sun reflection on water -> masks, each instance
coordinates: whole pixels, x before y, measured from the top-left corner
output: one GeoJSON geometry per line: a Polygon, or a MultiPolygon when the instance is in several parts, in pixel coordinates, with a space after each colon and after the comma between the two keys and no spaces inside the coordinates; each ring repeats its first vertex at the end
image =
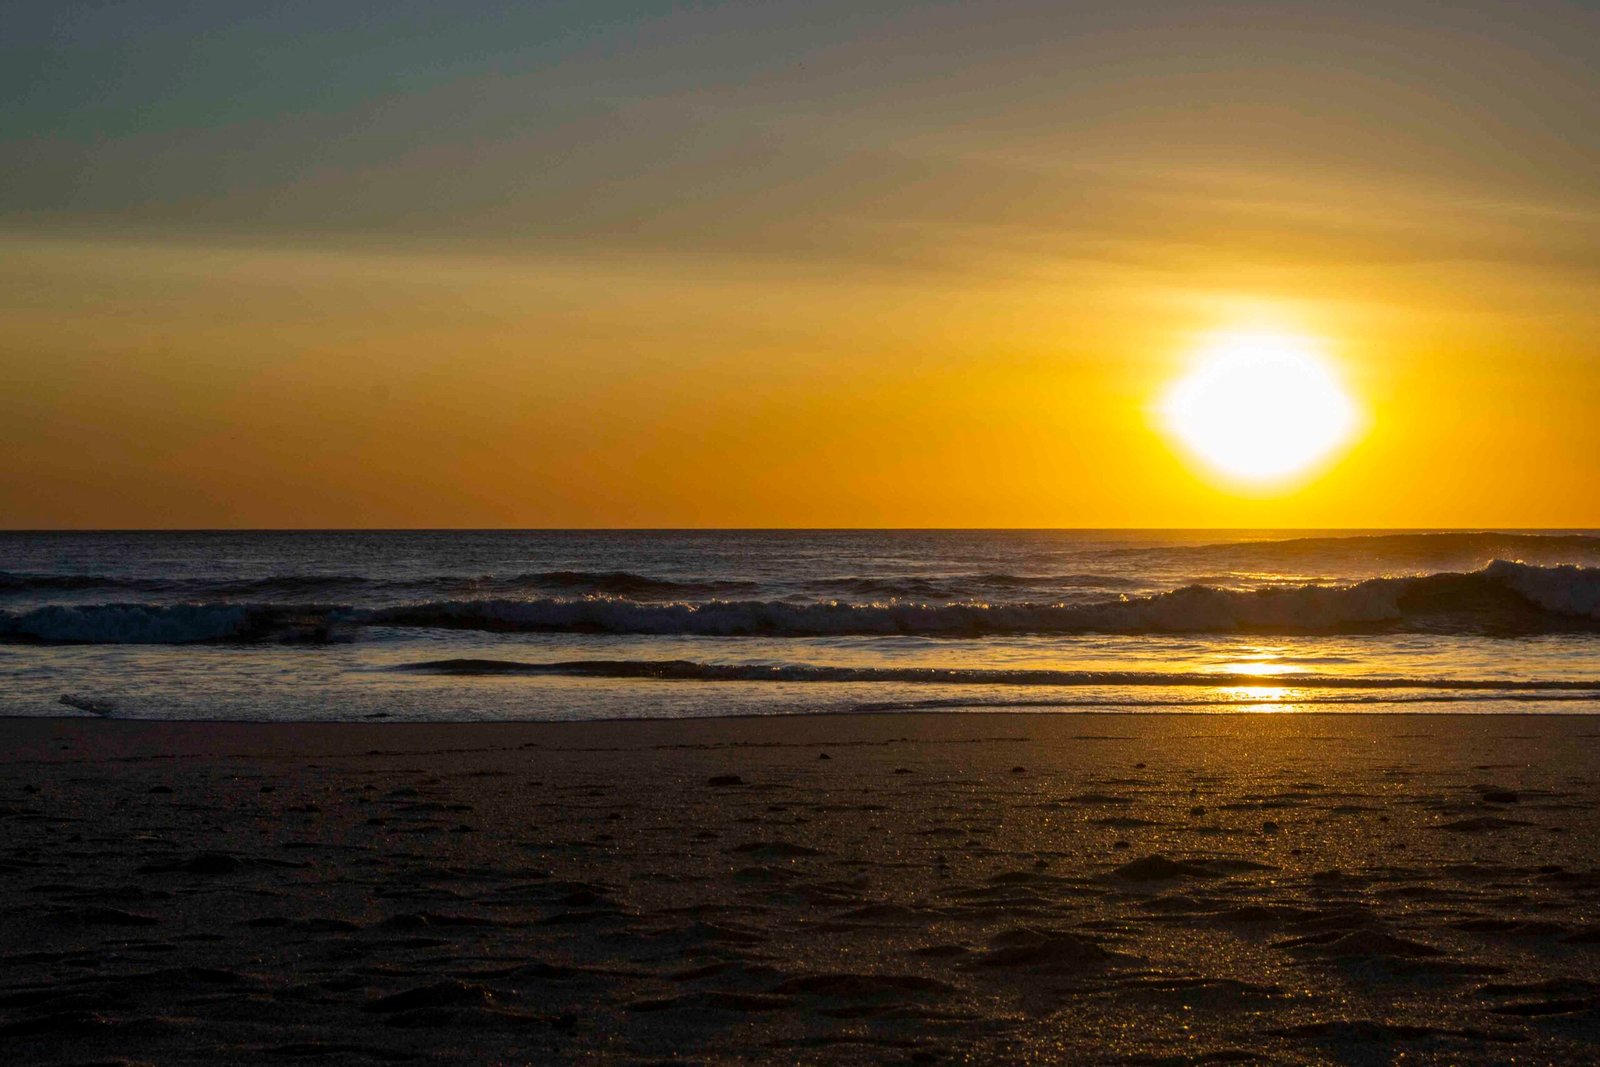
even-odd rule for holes
{"type": "Polygon", "coordinates": [[[1220,701],[1229,711],[1285,712],[1299,710],[1299,704],[1296,699],[1300,691],[1289,687],[1245,685],[1239,686],[1219,687],[1216,691],[1220,701]]]}

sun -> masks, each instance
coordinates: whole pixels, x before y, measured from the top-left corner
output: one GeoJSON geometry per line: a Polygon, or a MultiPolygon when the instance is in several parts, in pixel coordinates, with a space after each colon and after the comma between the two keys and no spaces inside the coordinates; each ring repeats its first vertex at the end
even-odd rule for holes
{"type": "Polygon", "coordinates": [[[1270,332],[1229,332],[1213,336],[1194,353],[1190,371],[1170,387],[1159,409],[1166,429],[1181,445],[1217,472],[1237,480],[1258,484],[1278,482],[1304,474],[1348,443],[1359,423],[1357,408],[1315,340],[1295,334],[1270,332]]]}

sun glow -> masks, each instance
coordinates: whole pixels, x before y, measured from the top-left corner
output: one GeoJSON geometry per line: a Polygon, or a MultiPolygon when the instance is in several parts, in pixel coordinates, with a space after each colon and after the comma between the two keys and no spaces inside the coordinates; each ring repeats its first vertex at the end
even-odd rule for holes
{"type": "Polygon", "coordinates": [[[1268,332],[1232,332],[1214,336],[1194,353],[1191,370],[1171,387],[1160,408],[1166,430],[1184,447],[1217,472],[1242,481],[1257,483],[1277,482],[1305,473],[1349,441],[1358,423],[1357,409],[1331,366],[1312,339],[1292,334],[1268,332]]]}

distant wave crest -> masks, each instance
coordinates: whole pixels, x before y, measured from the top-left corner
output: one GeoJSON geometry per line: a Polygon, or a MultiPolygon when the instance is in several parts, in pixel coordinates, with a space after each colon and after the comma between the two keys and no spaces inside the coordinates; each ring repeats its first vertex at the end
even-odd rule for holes
{"type": "Polygon", "coordinates": [[[323,641],[360,626],[393,626],[513,632],[793,636],[896,635],[979,637],[986,635],[1100,633],[1153,634],[1414,632],[1501,635],[1600,631],[1600,568],[1496,561],[1475,572],[1372,579],[1349,586],[1306,585],[1242,591],[1196,585],[1161,594],[1080,604],[1016,604],[684,599],[671,602],[642,602],[617,595],[570,597],[455,599],[380,608],[279,604],[79,605],[0,612],[0,639],[15,641],[107,643],[179,643],[221,641],[323,641]]]}
{"type": "Polygon", "coordinates": [[[363,591],[448,590],[466,593],[512,593],[529,590],[650,598],[729,595],[756,589],[756,582],[732,580],[676,580],[620,571],[554,570],[495,576],[446,575],[391,579],[342,574],[285,574],[248,578],[160,578],[102,575],[65,575],[0,572],[0,595],[105,589],[204,598],[327,595],[363,591]]]}
{"type": "Polygon", "coordinates": [[[1124,554],[1173,553],[1193,558],[1248,559],[1259,562],[1321,561],[1333,557],[1358,555],[1394,563],[1435,561],[1445,559],[1516,559],[1539,563],[1579,560],[1600,560],[1600,536],[1585,534],[1447,531],[1358,534],[1334,536],[1313,536],[1124,550],[1124,554]]]}
{"type": "Polygon", "coordinates": [[[809,584],[809,589],[821,595],[878,598],[897,600],[950,601],[965,599],[991,592],[1036,592],[1046,594],[1071,590],[1094,590],[1102,593],[1149,588],[1149,581],[1120,575],[1095,574],[1022,575],[999,573],[988,574],[845,576],[822,579],[809,584]]]}

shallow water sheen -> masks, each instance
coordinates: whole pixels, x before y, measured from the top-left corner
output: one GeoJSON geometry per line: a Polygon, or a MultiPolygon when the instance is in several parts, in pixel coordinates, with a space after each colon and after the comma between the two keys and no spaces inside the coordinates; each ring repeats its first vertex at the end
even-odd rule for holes
{"type": "Polygon", "coordinates": [[[1110,711],[1239,709],[1592,711],[1600,700],[1600,538],[1589,532],[1436,533],[1048,532],[785,532],[5,533],[0,541],[0,714],[263,719],[565,719],[937,708],[1073,708],[1110,711]]]}

